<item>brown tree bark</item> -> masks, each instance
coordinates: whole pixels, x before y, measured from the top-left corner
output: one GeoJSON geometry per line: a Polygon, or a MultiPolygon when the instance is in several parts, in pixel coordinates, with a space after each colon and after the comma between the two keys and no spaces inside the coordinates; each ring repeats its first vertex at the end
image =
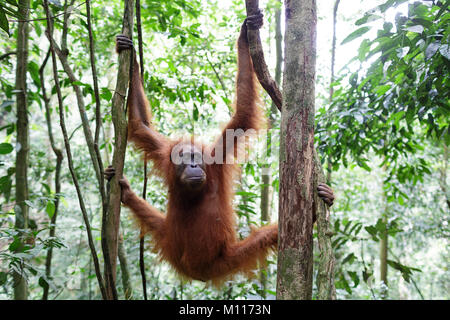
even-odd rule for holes
{"type": "MultiPolygon", "coordinates": [[[[107,245],[107,250],[109,254],[109,259],[105,259],[105,266],[108,262],[113,277],[112,281],[116,281],[116,270],[118,251],[118,239],[120,219],[121,200],[121,189],[118,181],[123,175],[123,171],[126,147],[127,143],[127,125],[125,109],[125,99],[130,77],[131,58],[132,50],[124,50],[119,55],[119,67],[116,86],[112,102],[112,119],[114,127],[115,143],[112,164],[116,171],[115,175],[109,183],[108,202],[108,209],[102,225],[102,243],[107,245]]],[[[130,38],[132,37],[133,27],[133,21],[134,1],[129,0],[125,0],[122,33],[130,38]]],[[[112,289],[116,287],[109,277],[106,277],[107,284],[106,287],[112,289]]],[[[109,300],[114,298],[114,293],[109,289],[108,296],[109,300]]]]}
{"type": "MultiPolygon", "coordinates": [[[[28,183],[29,145],[28,101],[27,96],[27,84],[28,46],[29,30],[28,26],[29,10],[30,0],[19,0],[18,4],[20,20],[18,24],[17,45],[16,82],[15,83],[17,111],[17,121],[16,125],[17,135],[16,170],[16,195],[15,216],[15,229],[28,229],[28,207],[25,201],[29,199],[28,183]]],[[[14,300],[28,300],[28,292],[27,283],[24,277],[19,273],[13,271],[14,287],[14,300]]]]}
{"type": "Polygon", "coordinates": [[[286,17],[285,50],[285,65],[283,81],[283,109],[281,123],[280,162],[279,223],[278,267],[277,288],[277,299],[312,299],[313,244],[312,231],[313,224],[314,184],[314,122],[316,43],[316,0],[285,0],[286,17]]]}
{"type": "MultiPolygon", "coordinates": [[[[318,233],[318,238],[320,253],[320,259],[317,283],[318,287],[318,295],[319,299],[335,299],[336,297],[334,282],[334,267],[335,263],[334,254],[332,250],[331,240],[332,232],[330,231],[329,210],[327,206],[318,197],[316,192],[314,198],[315,204],[313,209],[317,217],[318,233]]],[[[314,154],[314,170],[315,174],[314,181],[314,191],[320,181],[323,184],[324,180],[323,170],[317,154],[316,150],[313,150],[314,154]]],[[[272,80],[269,72],[264,71],[264,67],[255,67],[255,71],[258,75],[258,79],[263,79],[264,82],[273,86],[277,86],[279,79],[276,82],[272,80]]],[[[258,43],[250,43],[250,49],[261,51],[262,47],[259,37],[250,37],[248,42],[260,42],[258,43]]],[[[246,1],[247,11],[255,12],[258,8],[258,1],[246,1]]],[[[282,112],[282,106],[275,103],[273,95],[271,97],[274,103],[272,105],[272,115],[276,107],[282,112]]],[[[257,60],[253,60],[253,64],[261,62],[260,56],[257,60]]],[[[270,89],[270,92],[279,92],[278,88],[270,89]]],[[[281,51],[281,42],[277,47],[277,51],[281,51]]],[[[279,66],[281,69],[281,60],[279,66]]]]}

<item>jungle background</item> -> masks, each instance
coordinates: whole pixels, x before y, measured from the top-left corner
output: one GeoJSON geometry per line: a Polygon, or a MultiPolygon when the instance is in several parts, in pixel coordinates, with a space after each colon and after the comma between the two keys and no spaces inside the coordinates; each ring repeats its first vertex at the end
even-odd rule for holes
{"type": "MultiPolygon", "coordinates": [[[[449,163],[450,67],[450,1],[363,0],[318,1],[315,138],[317,150],[337,199],[331,209],[332,243],[336,260],[335,284],[337,299],[448,299],[450,291],[450,214],[449,163]]],[[[57,94],[46,35],[47,19],[42,0],[30,0],[28,51],[26,63],[27,109],[18,108],[17,79],[20,10],[27,1],[5,0],[0,6],[0,299],[14,299],[18,276],[24,280],[29,299],[102,299],[78,197],[67,161],[60,124],[57,94]],[[18,142],[19,112],[28,114],[29,137],[26,186],[17,180],[22,144],[18,142]],[[29,212],[26,221],[19,221],[22,208],[17,202],[19,189],[27,190],[28,196],[23,202],[29,212]]],[[[154,125],[167,136],[190,133],[213,138],[230,117],[236,73],[236,39],[245,15],[245,1],[143,0],[141,4],[144,61],[144,85],[151,107],[154,125]]],[[[111,164],[114,145],[111,104],[115,88],[118,62],[114,41],[122,26],[124,1],[90,1],[90,29],[85,0],[52,0],[48,2],[53,19],[53,37],[64,53],[65,60],[57,56],[58,70],[73,166],[84,201],[98,260],[103,261],[101,246],[102,202],[83,127],[87,123],[93,133],[98,127],[98,148],[104,164],[111,164]],[[89,28],[93,33],[99,94],[96,100],[89,54],[89,28]],[[100,126],[96,124],[96,102],[100,103],[100,126]]],[[[197,281],[184,282],[151,251],[151,238],[146,236],[144,256],[148,299],[274,299],[276,294],[276,255],[270,255],[267,266],[251,279],[239,276],[218,289],[197,281]]],[[[251,226],[278,220],[278,153],[273,153],[265,161],[244,163],[234,199],[240,237],[248,236],[251,226]],[[260,173],[268,163],[270,167],[269,180],[260,173]]],[[[139,231],[127,208],[121,211],[117,292],[119,299],[144,299],[139,263],[139,231]]],[[[276,53],[284,32],[283,4],[275,0],[260,1],[265,20],[261,33],[266,59],[273,75],[281,57],[276,53]]],[[[142,190],[144,177],[142,156],[128,144],[124,171],[134,190],[142,190]]],[[[146,194],[147,200],[160,210],[165,211],[167,191],[160,179],[150,174],[146,194]]],[[[280,129],[280,115],[265,92],[260,90],[275,142],[280,129]]]]}

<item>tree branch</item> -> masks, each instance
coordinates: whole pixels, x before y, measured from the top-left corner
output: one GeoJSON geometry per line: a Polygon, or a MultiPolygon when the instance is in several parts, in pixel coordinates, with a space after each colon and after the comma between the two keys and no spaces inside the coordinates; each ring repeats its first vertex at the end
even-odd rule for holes
{"type": "Polygon", "coordinates": [[[4,54],[0,55],[0,61],[8,57],[8,56],[17,54],[17,52],[15,51],[11,51],[13,52],[8,52],[4,54]]]}
{"type": "MultiPolygon", "coordinates": [[[[281,111],[282,107],[282,95],[279,89],[277,84],[271,76],[265,61],[263,48],[261,43],[260,34],[259,30],[255,30],[247,29],[247,35],[249,43],[250,51],[256,75],[261,85],[269,95],[279,110],[281,111]]],[[[259,9],[259,0],[246,0],[246,4],[247,16],[256,14],[259,9]]]]}
{"type": "Polygon", "coordinates": [[[46,35],[51,44],[53,49],[57,55],[71,83],[76,95],[78,107],[83,128],[84,135],[96,176],[98,182],[100,185],[100,180],[103,180],[98,163],[94,147],[94,143],[86,111],[85,106],[83,95],[81,89],[77,83],[79,82],[74,73],[68,62],[67,58],[66,51],[61,50],[55,41],[52,35],[46,32],[46,35]]]}
{"type": "MultiPolygon", "coordinates": [[[[101,177],[99,180],[99,184],[102,203],[102,221],[104,220],[107,214],[108,207],[103,176],[104,167],[98,144],[101,121],[101,108],[95,59],[93,35],[91,19],[90,0],[86,0],[87,26],[89,37],[89,50],[91,67],[93,80],[94,92],[96,108],[95,112],[96,116],[96,124],[95,135],[93,145],[101,177]]],[[[111,266],[109,262],[111,258],[108,246],[104,238],[102,238],[102,249],[105,259],[104,265],[106,282],[106,292],[110,298],[117,300],[117,291],[115,285],[115,277],[111,266]]]]}
{"type": "MultiPolygon", "coordinates": [[[[142,34],[141,17],[141,11],[140,0],[136,0],[136,15],[137,25],[138,39],[139,55],[140,69],[141,81],[144,82],[144,69],[143,46],[142,34]]],[[[145,233],[141,231],[140,237],[139,254],[139,262],[142,284],[143,290],[144,300],[147,300],[147,287],[145,270],[144,251],[144,245],[145,233]]],[[[144,177],[142,197],[145,201],[146,198],[148,178],[147,171],[147,160],[144,155],[144,177]]]]}

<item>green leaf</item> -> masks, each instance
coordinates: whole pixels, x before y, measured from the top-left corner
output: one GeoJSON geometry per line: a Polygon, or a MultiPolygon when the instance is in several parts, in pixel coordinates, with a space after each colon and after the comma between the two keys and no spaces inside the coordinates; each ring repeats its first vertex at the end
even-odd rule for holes
{"type": "Polygon", "coordinates": [[[46,280],[42,277],[40,277],[38,282],[41,287],[44,288],[48,287],[48,284],[46,280]]]}
{"type": "Polygon", "coordinates": [[[10,35],[9,30],[9,26],[5,11],[4,11],[3,7],[0,6],[0,28],[4,30],[8,35],[8,36],[10,35]]]}
{"type": "Polygon", "coordinates": [[[416,25],[409,27],[405,28],[405,30],[416,33],[422,33],[424,31],[424,27],[421,25],[416,25]]]}
{"type": "Polygon", "coordinates": [[[195,103],[194,102],[193,117],[194,121],[198,121],[199,115],[199,111],[195,103]]]}
{"type": "Polygon", "coordinates": [[[12,145],[8,143],[1,143],[0,146],[0,154],[7,154],[11,153],[14,149],[12,145]]]}
{"type": "Polygon", "coordinates": [[[345,257],[342,262],[342,264],[344,264],[348,262],[350,263],[348,264],[352,264],[354,261],[356,257],[353,253],[351,253],[345,257]]]}
{"type": "MultiPolygon", "coordinates": [[[[358,59],[362,62],[365,58],[367,53],[370,51],[371,43],[368,39],[364,39],[361,43],[361,44],[358,50],[358,59]]],[[[370,79],[368,76],[365,80],[366,82],[370,80],[370,79]]]]}
{"type": "Polygon", "coordinates": [[[4,272],[0,272],[0,286],[2,286],[6,283],[7,279],[7,274],[4,272]]]}
{"type": "Polygon", "coordinates": [[[28,64],[28,68],[27,68],[33,80],[37,87],[40,87],[40,82],[39,67],[36,62],[32,61],[31,60],[28,64]]]}
{"type": "Polygon", "coordinates": [[[358,283],[359,285],[360,280],[356,272],[352,271],[348,271],[348,273],[352,280],[354,284],[353,283],[353,288],[357,287],[358,283]]]}
{"type": "Polygon", "coordinates": [[[438,50],[440,45],[439,42],[433,42],[429,44],[429,45],[425,51],[425,58],[430,59],[438,50]]]}
{"type": "Polygon", "coordinates": [[[395,261],[389,260],[388,258],[387,262],[389,266],[401,272],[403,277],[405,281],[409,283],[410,279],[410,275],[411,276],[413,271],[422,272],[420,269],[407,266],[401,264],[395,261]]]}
{"type": "Polygon", "coordinates": [[[0,105],[0,109],[3,108],[5,108],[14,104],[14,101],[12,100],[6,100],[0,105]]]}
{"type": "Polygon", "coordinates": [[[362,27],[353,32],[344,39],[341,43],[341,45],[349,42],[361,36],[371,29],[371,27],[369,27],[365,26],[367,27],[362,27]]]}
{"type": "Polygon", "coordinates": [[[366,284],[369,279],[373,274],[373,272],[369,270],[366,269],[366,267],[363,271],[363,279],[365,283],[366,281],[366,284]]]}
{"type": "Polygon", "coordinates": [[[390,85],[380,85],[375,88],[376,93],[380,96],[385,94],[391,87],[390,85]]]}
{"type": "Polygon", "coordinates": [[[373,226],[368,226],[366,227],[365,228],[365,229],[372,237],[375,241],[378,241],[377,233],[377,229],[373,226]]]}
{"type": "Polygon", "coordinates": [[[107,101],[110,101],[112,98],[112,92],[107,88],[101,88],[101,92],[100,97],[107,101]]]}
{"type": "Polygon", "coordinates": [[[366,24],[366,23],[374,21],[382,18],[381,16],[373,14],[367,14],[367,12],[364,16],[355,22],[355,25],[359,26],[360,25],[366,24]]]}
{"type": "Polygon", "coordinates": [[[52,219],[53,216],[55,212],[55,205],[53,201],[51,200],[50,200],[47,202],[46,211],[50,219],[52,219]]]}
{"type": "Polygon", "coordinates": [[[13,252],[17,250],[21,244],[21,242],[19,238],[15,238],[13,242],[9,245],[9,251],[13,252]]]}
{"type": "Polygon", "coordinates": [[[445,44],[440,46],[439,51],[441,54],[442,55],[448,60],[450,60],[450,46],[449,44],[445,44]]]}

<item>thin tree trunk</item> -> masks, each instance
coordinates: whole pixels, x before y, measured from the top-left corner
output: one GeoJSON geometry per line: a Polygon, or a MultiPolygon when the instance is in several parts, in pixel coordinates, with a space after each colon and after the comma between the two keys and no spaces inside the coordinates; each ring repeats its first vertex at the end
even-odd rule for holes
{"type": "MultiPolygon", "coordinates": [[[[136,0],[136,14],[139,49],[140,72],[141,80],[144,87],[144,69],[143,46],[142,34],[141,17],[141,9],[140,0],[136,0]]],[[[139,264],[141,275],[141,279],[142,283],[144,300],[148,300],[147,293],[147,286],[145,270],[144,250],[145,238],[145,233],[141,231],[140,237],[139,254],[139,264]]],[[[142,198],[146,201],[147,189],[148,178],[147,169],[147,160],[144,155],[144,176],[142,198]]]]}
{"type": "MultiPolygon", "coordinates": [[[[16,81],[15,83],[17,110],[17,121],[16,125],[17,135],[16,170],[16,195],[15,218],[15,229],[28,229],[28,207],[25,201],[29,199],[28,184],[27,180],[28,176],[29,152],[29,133],[28,114],[27,85],[26,81],[27,77],[28,51],[28,41],[29,35],[28,22],[24,22],[29,19],[29,10],[30,0],[18,0],[20,20],[18,25],[17,46],[16,81]]],[[[14,300],[28,300],[28,291],[26,279],[19,273],[13,272],[14,286],[14,300]]],[[[19,246],[20,251],[23,246],[19,246]]]]}
{"type": "Polygon", "coordinates": [[[449,158],[449,149],[445,142],[443,144],[442,142],[443,148],[443,163],[442,167],[439,168],[440,175],[439,184],[440,186],[446,201],[448,209],[450,209],[450,195],[448,190],[447,181],[447,177],[449,158]]]}
{"type": "MultiPolygon", "coordinates": [[[[116,171],[114,176],[109,183],[108,202],[108,210],[102,225],[102,242],[108,246],[109,257],[109,261],[104,261],[110,265],[114,282],[116,278],[116,270],[118,250],[118,237],[120,218],[121,200],[121,189],[118,182],[123,175],[123,170],[127,140],[127,125],[125,109],[125,98],[129,82],[132,65],[132,50],[124,50],[119,55],[119,67],[116,86],[112,102],[112,119],[114,127],[115,143],[112,164],[116,171]]],[[[129,0],[125,0],[122,33],[130,38],[132,37],[133,25],[133,21],[134,1],[129,0]]],[[[114,284],[109,283],[107,287],[114,288],[114,284]]],[[[111,292],[107,294],[112,298],[111,292]]],[[[108,277],[106,281],[111,281],[108,277]]]]}
{"type": "Polygon", "coordinates": [[[285,0],[286,17],[285,50],[285,65],[283,81],[283,109],[281,121],[280,162],[279,221],[278,265],[277,284],[277,299],[312,299],[313,261],[313,246],[312,229],[313,225],[314,189],[314,115],[315,93],[316,22],[316,0],[285,0]]]}
{"type": "MultiPolygon", "coordinates": [[[[145,249],[145,233],[141,231],[140,235],[139,252],[139,264],[141,276],[141,280],[142,284],[144,300],[148,300],[147,291],[147,283],[145,269],[144,251],[145,249]]],[[[144,176],[143,187],[142,198],[146,201],[147,189],[148,178],[147,171],[148,167],[147,166],[147,160],[145,156],[144,157],[144,176]]],[[[143,64],[141,60],[141,65],[143,64]]]]}
{"type": "Polygon", "coordinates": [[[47,23],[47,27],[46,34],[50,42],[50,46],[53,69],[53,74],[58,101],[60,125],[64,140],[64,143],[67,156],[68,164],[72,179],[75,186],[80,206],[88,237],[88,242],[92,257],[99,286],[103,299],[107,298],[105,287],[99,264],[98,258],[93,239],[92,233],[88,216],[84,201],[73,164],[72,155],[65,122],[64,109],[61,90],[59,83],[56,58],[54,43],[52,39],[52,30],[51,18],[48,5],[48,1],[44,0],[43,4],[46,13],[47,23]]]}
{"type": "MultiPolygon", "coordinates": [[[[335,77],[335,67],[336,45],[336,33],[337,15],[338,5],[339,7],[340,0],[335,0],[335,2],[333,12],[333,34],[332,38],[331,59],[331,71],[329,91],[329,103],[331,104],[334,91],[333,84],[335,77]]],[[[332,156],[328,155],[327,162],[327,184],[331,184],[332,166],[332,162],[331,157],[332,156]]]]}
{"type": "MultiPolygon", "coordinates": [[[[56,228],[56,222],[59,210],[59,204],[61,189],[60,175],[63,158],[63,153],[56,145],[53,134],[52,127],[52,123],[50,109],[50,99],[47,95],[45,85],[44,70],[50,55],[50,50],[49,50],[39,70],[42,94],[44,103],[48,134],[50,142],[51,148],[56,157],[56,163],[54,183],[55,183],[55,197],[53,201],[55,209],[50,221],[49,237],[51,238],[55,236],[56,228]]],[[[48,247],[45,266],[45,272],[47,279],[51,279],[51,268],[53,252],[53,247],[48,247]]],[[[48,282],[44,287],[42,300],[48,300],[49,288],[48,282]]]]}
{"type": "MultiPolygon", "coordinates": [[[[93,146],[95,153],[95,160],[97,163],[101,176],[98,180],[102,204],[102,222],[105,221],[107,213],[108,207],[105,190],[105,183],[103,177],[103,163],[98,145],[101,122],[101,108],[95,60],[94,38],[92,29],[90,1],[86,0],[87,27],[89,36],[89,47],[91,67],[92,74],[96,108],[96,126],[93,146]]],[[[115,270],[113,270],[111,264],[107,262],[111,260],[109,249],[103,237],[102,239],[102,248],[105,262],[104,265],[104,270],[106,290],[108,297],[112,299],[118,299],[115,285],[115,270]]],[[[105,228],[102,224],[102,230],[105,228]]]]}
{"type": "MultiPolygon", "coordinates": [[[[247,32],[247,35],[249,43],[249,47],[252,60],[256,75],[261,85],[266,91],[270,96],[272,100],[275,104],[279,110],[281,110],[282,102],[282,95],[277,85],[271,77],[267,66],[265,61],[263,48],[261,43],[259,30],[253,30],[249,29],[247,32]]],[[[256,14],[259,7],[259,0],[245,0],[246,4],[247,16],[256,14]]]]}
{"type": "MultiPolygon", "coordinates": [[[[270,221],[270,183],[271,185],[270,165],[268,164],[263,166],[262,171],[261,203],[261,223],[265,224],[270,221]]],[[[279,86],[281,80],[282,52],[281,14],[281,0],[278,7],[275,12],[275,28],[276,56],[275,79],[276,84],[279,86]]],[[[268,118],[267,155],[271,154],[272,147],[270,144],[272,140],[271,135],[275,115],[277,111],[277,108],[274,102],[272,101],[270,112],[268,118]]],[[[262,288],[262,298],[266,297],[265,291],[266,293],[267,282],[266,269],[262,267],[260,277],[262,288]]]]}
{"type": "MultiPolygon", "coordinates": [[[[388,266],[387,262],[388,258],[388,240],[387,229],[384,231],[381,236],[380,243],[380,279],[383,284],[387,287],[388,283],[387,280],[388,266]]],[[[388,290],[385,288],[381,290],[381,295],[382,299],[386,299],[388,295],[388,290]]],[[[387,216],[383,214],[382,220],[384,224],[385,223],[387,222],[386,217],[387,216]]]]}
{"type": "Polygon", "coordinates": [[[54,49],[62,65],[64,70],[68,77],[75,92],[76,97],[83,130],[84,136],[91,160],[96,176],[98,184],[100,185],[104,179],[100,170],[96,150],[95,152],[94,139],[90,127],[89,120],[86,111],[85,103],[82,91],[78,84],[79,80],[76,76],[67,59],[69,51],[67,47],[68,21],[70,14],[68,10],[71,4],[67,5],[67,0],[64,6],[65,13],[64,15],[63,32],[61,43],[61,47],[58,46],[51,34],[49,37],[49,41],[51,41],[54,49]]]}
{"type": "MultiPolygon", "coordinates": [[[[386,193],[383,187],[383,194],[385,205],[384,211],[381,214],[381,221],[387,226],[383,231],[380,236],[380,280],[382,283],[383,287],[380,294],[382,299],[386,299],[388,296],[388,290],[387,288],[388,284],[387,280],[388,266],[387,259],[388,261],[388,229],[387,225],[388,219],[388,206],[386,193]]],[[[387,166],[383,165],[382,169],[385,174],[387,171],[387,166]]],[[[384,183],[382,185],[384,188],[384,183]]]]}

